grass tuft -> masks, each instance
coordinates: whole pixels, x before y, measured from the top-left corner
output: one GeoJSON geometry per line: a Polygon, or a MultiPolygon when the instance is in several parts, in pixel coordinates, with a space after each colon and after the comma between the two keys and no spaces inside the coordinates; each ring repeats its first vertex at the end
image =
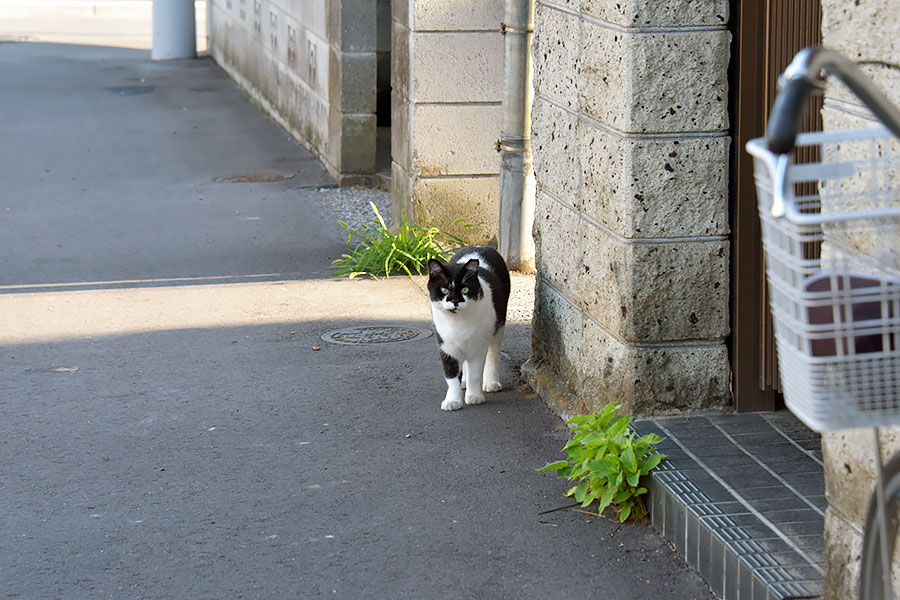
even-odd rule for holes
{"type": "MultiPolygon", "coordinates": [[[[347,242],[348,252],[332,262],[336,268],[334,275],[353,278],[364,274],[376,278],[382,275],[388,277],[392,274],[404,273],[410,276],[423,274],[427,269],[427,263],[432,257],[446,262],[454,245],[462,246],[466,243],[457,236],[442,232],[435,227],[420,226],[408,223],[404,212],[401,218],[400,231],[395,235],[391,233],[374,203],[370,202],[376,218],[353,228],[342,221],[337,221],[349,231],[347,242]]],[[[463,227],[472,227],[468,223],[463,227]]]]}

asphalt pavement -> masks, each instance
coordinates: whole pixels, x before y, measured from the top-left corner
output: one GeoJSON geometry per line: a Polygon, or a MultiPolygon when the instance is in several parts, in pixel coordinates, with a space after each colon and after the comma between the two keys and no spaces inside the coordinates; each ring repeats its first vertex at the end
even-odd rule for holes
{"type": "Polygon", "coordinates": [[[431,328],[426,294],[414,279],[342,280],[331,277],[331,261],[343,251],[344,232],[333,219],[333,183],[319,163],[251,103],[211,59],[153,63],[147,51],[31,43],[0,43],[0,497],[0,598],[278,599],[283,598],[498,598],[711,599],[709,588],[648,525],[616,523],[578,511],[542,512],[567,504],[564,482],[535,468],[559,457],[566,435],[560,421],[517,377],[516,366],[528,356],[528,322],[512,322],[503,375],[504,391],[490,395],[487,403],[450,413],[439,410],[445,386],[434,336],[387,344],[333,344],[320,336],[335,329],[372,326],[391,333],[431,328]]]}

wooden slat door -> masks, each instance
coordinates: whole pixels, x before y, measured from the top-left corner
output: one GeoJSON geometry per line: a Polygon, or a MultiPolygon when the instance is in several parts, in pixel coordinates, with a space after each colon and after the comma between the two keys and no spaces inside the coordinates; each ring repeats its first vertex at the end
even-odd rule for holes
{"type": "MultiPolygon", "coordinates": [[[[800,49],[821,43],[821,0],[736,0],[733,5],[736,26],[732,78],[733,100],[732,223],[732,332],[729,345],[732,367],[732,384],[736,411],[745,412],[775,409],[779,404],[777,366],[771,320],[766,292],[763,256],[751,158],[744,149],[746,142],[762,135],[777,92],[777,78],[800,49]]],[[[810,106],[803,129],[812,131],[821,129],[821,98],[810,106]]],[[[814,160],[812,156],[796,157],[801,161],[814,160]]]]}

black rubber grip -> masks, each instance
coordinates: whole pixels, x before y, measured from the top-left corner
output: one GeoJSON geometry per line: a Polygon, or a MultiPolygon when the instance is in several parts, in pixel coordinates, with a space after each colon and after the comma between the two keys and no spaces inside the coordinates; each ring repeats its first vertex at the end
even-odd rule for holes
{"type": "Polygon", "coordinates": [[[813,88],[813,84],[803,77],[789,79],[783,87],[777,97],[768,122],[766,137],[769,150],[776,154],[787,154],[793,150],[800,123],[806,111],[809,97],[813,88]]]}

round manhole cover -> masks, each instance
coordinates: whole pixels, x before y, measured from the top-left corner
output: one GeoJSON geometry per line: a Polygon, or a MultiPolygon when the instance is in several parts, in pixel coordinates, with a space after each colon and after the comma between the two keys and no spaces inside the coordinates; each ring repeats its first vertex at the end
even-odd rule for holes
{"type": "Polygon", "coordinates": [[[337,344],[354,345],[365,345],[399,343],[407,342],[432,336],[431,330],[416,327],[394,326],[356,326],[327,332],[321,336],[324,341],[337,344]]]}
{"type": "Polygon", "coordinates": [[[214,183],[263,183],[281,181],[293,178],[295,174],[290,172],[268,171],[238,174],[225,177],[221,177],[214,179],[214,183]]]}

